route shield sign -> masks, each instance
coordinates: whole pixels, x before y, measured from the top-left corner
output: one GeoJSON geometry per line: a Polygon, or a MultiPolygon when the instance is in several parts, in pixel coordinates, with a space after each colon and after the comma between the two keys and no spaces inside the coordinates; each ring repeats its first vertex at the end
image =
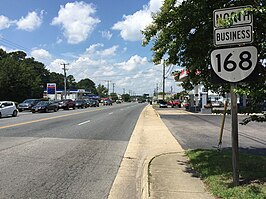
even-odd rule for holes
{"type": "Polygon", "coordinates": [[[253,71],[255,68],[257,64],[258,56],[258,52],[256,47],[252,46],[245,46],[241,47],[229,48],[221,49],[217,49],[212,51],[211,56],[211,64],[214,71],[220,78],[228,82],[236,83],[241,81],[248,77],[253,71]]]}

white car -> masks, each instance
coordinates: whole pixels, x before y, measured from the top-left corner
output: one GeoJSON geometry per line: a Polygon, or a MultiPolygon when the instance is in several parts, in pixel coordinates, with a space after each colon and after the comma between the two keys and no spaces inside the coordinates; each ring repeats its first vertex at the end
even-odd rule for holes
{"type": "Polygon", "coordinates": [[[0,101],[0,118],[3,117],[11,116],[16,117],[18,113],[18,111],[14,102],[10,101],[0,101]]]}

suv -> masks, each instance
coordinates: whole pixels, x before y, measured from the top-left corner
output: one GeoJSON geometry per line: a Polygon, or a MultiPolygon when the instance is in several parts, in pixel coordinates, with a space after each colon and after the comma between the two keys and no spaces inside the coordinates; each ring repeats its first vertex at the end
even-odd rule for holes
{"type": "Polygon", "coordinates": [[[75,106],[75,101],[74,101],[71,99],[64,99],[58,102],[59,105],[59,108],[66,110],[70,110],[68,109],[71,108],[75,109],[76,105],[75,106]]]}
{"type": "Polygon", "coordinates": [[[18,111],[14,102],[10,101],[0,101],[0,118],[3,117],[9,116],[10,115],[14,117],[16,117],[18,112],[18,111]]]}
{"type": "Polygon", "coordinates": [[[40,99],[27,99],[22,102],[23,103],[18,104],[18,111],[21,112],[25,110],[31,110],[31,108],[37,104],[37,103],[41,101],[40,99]]]}

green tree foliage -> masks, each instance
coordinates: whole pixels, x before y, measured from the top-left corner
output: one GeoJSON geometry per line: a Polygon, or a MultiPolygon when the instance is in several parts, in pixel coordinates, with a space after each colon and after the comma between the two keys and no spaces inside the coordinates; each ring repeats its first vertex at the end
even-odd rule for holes
{"type": "Polygon", "coordinates": [[[115,93],[110,93],[110,98],[114,101],[118,100],[118,95],[115,93]]]}
{"type": "Polygon", "coordinates": [[[121,96],[123,101],[126,102],[130,101],[131,98],[129,94],[124,94],[121,96]]]}
{"type": "Polygon", "coordinates": [[[91,92],[91,93],[95,93],[95,94],[97,93],[95,85],[95,83],[91,80],[87,78],[85,79],[80,80],[77,84],[77,87],[80,89],[84,89],[91,92]]]}
{"type": "Polygon", "coordinates": [[[26,58],[26,54],[20,51],[10,53],[6,53],[1,49],[0,70],[0,96],[1,100],[12,100],[20,102],[26,98],[38,98],[42,97],[43,86],[43,82],[45,79],[48,72],[45,68],[43,64],[35,61],[31,58],[26,58]],[[41,74],[40,71],[44,71],[41,74]]]}
{"type": "MultiPolygon", "coordinates": [[[[11,100],[15,101],[20,102],[27,98],[42,98],[43,92],[46,88],[47,83],[56,83],[57,89],[62,90],[64,89],[64,75],[59,73],[51,72],[45,68],[44,64],[34,60],[34,58],[27,58],[27,54],[21,51],[19,51],[8,53],[1,49],[0,50],[0,100],[11,100]]],[[[73,89],[82,88],[90,91],[95,94],[97,94],[94,82],[88,78],[76,83],[72,74],[67,77],[67,85],[68,89],[73,89]]]]}
{"type": "Polygon", "coordinates": [[[102,98],[108,97],[108,89],[103,85],[99,84],[96,89],[99,96],[102,98]]]}
{"type": "MultiPolygon", "coordinates": [[[[154,14],[152,23],[143,30],[144,37],[143,44],[145,46],[152,42],[152,48],[153,54],[152,61],[156,64],[163,62],[167,65],[177,65],[186,69],[189,71],[188,77],[180,84],[187,90],[191,90],[195,85],[202,84],[207,88],[221,94],[229,91],[229,84],[215,84],[211,82],[211,75],[210,70],[211,66],[210,57],[211,51],[215,49],[213,42],[213,11],[217,9],[246,5],[252,5],[254,9],[250,11],[254,13],[254,44],[258,49],[259,62],[258,65],[259,75],[256,81],[238,84],[237,92],[241,93],[245,92],[250,100],[255,104],[259,103],[262,99],[266,99],[266,69],[265,65],[266,51],[266,22],[265,1],[241,0],[234,1],[228,0],[187,0],[182,2],[182,4],[178,4],[176,0],[165,0],[160,12],[154,14]]],[[[176,72],[177,78],[180,73],[176,72]]]]}
{"type": "Polygon", "coordinates": [[[49,75],[49,82],[47,83],[56,83],[56,86],[58,90],[64,90],[64,75],[59,73],[53,72],[52,71],[49,75]]]}

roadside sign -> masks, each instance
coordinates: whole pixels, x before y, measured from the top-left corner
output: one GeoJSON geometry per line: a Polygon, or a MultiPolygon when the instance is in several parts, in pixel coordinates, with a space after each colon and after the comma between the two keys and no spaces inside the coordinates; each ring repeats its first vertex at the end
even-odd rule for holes
{"type": "Polygon", "coordinates": [[[56,94],[56,83],[47,83],[47,94],[56,94]]]}
{"type": "Polygon", "coordinates": [[[253,15],[250,13],[246,12],[242,12],[243,8],[247,8],[252,6],[243,6],[241,7],[237,7],[229,8],[214,10],[213,13],[214,43],[215,46],[238,45],[239,44],[249,44],[253,42],[253,15]],[[237,14],[234,18],[230,27],[224,27],[219,23],[223,20],[225,20],[229,18],[232,14],[237,14]]]}
{"type": "Polygon", "coordinates": [[[257,48],[253,46],[245,46],[241,47],[229,48],[221,49],[217,49],[212,51],[211,56],[211,64],[214,71],[220,78],[226,81],[234,83],[239,82],[243,80],[249,76],[253,71],[255,68],[257,64],[258,54],[257,48]]]}
{"type": "Polygon", "coordinates": [[[253,32],[253,27],[250,25],[246,26],[238,27],[231,28],[227,28],[219,29],[214,30],[214,45],[219,46],[229,45],[236,44],[240,44],[247,43],[245,44],[252,43],[253,41],[253,35],[252,30],[253,32]]]}
{"type": "Polygon", "coordinates": [[[249,5],[247,6],[243,6],[227,8],[214,10],[213,12],[213,16],[214,20],[213,21],[215,30],[217,28],[222,28],[222,25],[220,24],[219,23],[220,20],[224,20],[231,16],[233,14],[238,13],[237,16],[231,25],[231,27],[235,26],[246,25],[251,25],[253,22],[253,17],[251,13],[245,13],[244,15],[239,13],[243,8],[249,8],[253,7],[249,5]]]}

